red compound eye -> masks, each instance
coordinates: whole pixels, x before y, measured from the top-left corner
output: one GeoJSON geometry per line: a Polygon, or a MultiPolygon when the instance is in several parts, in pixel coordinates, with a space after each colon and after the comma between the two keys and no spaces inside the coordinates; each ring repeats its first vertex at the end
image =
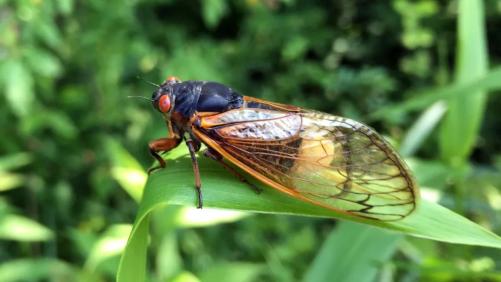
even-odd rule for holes
{"type": "Polygon", "coordinates": [[[159,110],[163,113],[165,113],[169,111],[171,106],[171,102],[169,96],[168,95],[164,95],[159,98],[158,106],[159,110]]]}

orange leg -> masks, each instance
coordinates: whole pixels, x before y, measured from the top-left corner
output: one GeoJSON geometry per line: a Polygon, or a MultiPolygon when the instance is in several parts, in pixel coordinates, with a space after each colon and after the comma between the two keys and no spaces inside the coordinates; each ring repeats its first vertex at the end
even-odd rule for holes
{"type": "Polygon", "coordinates": [[[148,174],[150,174],[156,170],[161,169],[159,168],[164,168],[166,164],[164,159],[157,153],[162,152],[164,152],[169,151],[178,146],[181,140],[180,138],[162,138],[151,141],[149,144],[149,149],[150,153],[159,163],[159,165],[157,166],[152,167],[148,169],[148,174]]]}

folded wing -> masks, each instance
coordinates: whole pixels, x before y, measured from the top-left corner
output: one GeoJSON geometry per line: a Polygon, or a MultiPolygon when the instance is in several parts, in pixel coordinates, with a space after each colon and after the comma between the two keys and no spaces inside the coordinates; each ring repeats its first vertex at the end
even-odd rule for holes
{"type": "Polygon", "coordinates": [[[415,209],[418,191],[415,183],[406,165],[384,139],[372,129],[358,122],[349,119],[311,111],[293,112],[285,112],[266,109],[247,109],[234,110],[213,116],[202,118],[201,127],[193,129],[196,135],[228,159],[266,183],[286,193],[321,206],[360,217],[386,221],[402,219],[415,209]]]}

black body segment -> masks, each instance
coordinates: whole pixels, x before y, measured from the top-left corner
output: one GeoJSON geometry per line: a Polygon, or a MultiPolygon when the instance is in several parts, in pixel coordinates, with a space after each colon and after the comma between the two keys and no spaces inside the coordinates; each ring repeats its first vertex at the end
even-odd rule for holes
{"type": "Polygon", "coordinates": [[[223,112],[233,109],[240,108],[243,104],[243,97],[232,89],[222,84],[214,82],[198,81],[184,81],[186,82],[172,83],[168,83],[162,84],[160,88],[153,93],[152,100],[154,107],[158,109],[158,102],[161,96],[165,95],[169,95],[172,101],[174,101],[175,109],[174,111],[179,113],[185,118],[189,118],[196,112],[223,112]]]}
{"type": "Polygon", "coordinates": [[[230,88],[226,86],[219,83],[212,82],[208,82],[203,84],[196,108],[198,112],[222,112],[242,107],[243,101],[242,96],[237,93],[230,88]]]}

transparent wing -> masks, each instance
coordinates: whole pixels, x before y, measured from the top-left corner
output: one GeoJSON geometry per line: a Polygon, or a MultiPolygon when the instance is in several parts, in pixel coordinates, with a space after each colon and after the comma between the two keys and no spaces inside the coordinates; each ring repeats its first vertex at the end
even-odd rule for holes
{"type": "Polygon", "coordinates": [[[415,208],[418,190],[408,168],[386,141],[372,129],[358,122],[348,119],[317,112],[305,111],[298,113],[291,113],[259,109],[241,109],[206,118],[204,125],[205,136],[210,136],[217,144],[216,149],[248,171],[266,177],[267,183],[288,193],[322,206],[366,218],[381,220],[398,220],[410,214],[415,208]]]}

